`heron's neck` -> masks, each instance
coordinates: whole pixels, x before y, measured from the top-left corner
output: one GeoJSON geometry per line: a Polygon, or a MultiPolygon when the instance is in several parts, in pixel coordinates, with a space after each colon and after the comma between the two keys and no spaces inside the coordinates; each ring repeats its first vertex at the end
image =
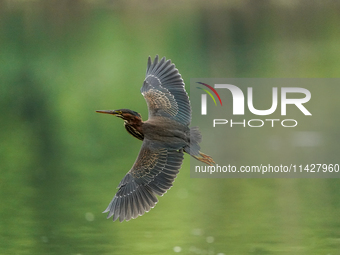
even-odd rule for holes
{"type": "Polygon", "coordinates": [[[144,139],[144,135],[142,129],[142,125],[143,123],[141,119],[134,119],[136,120],[124,121],[125,130],[126,128],[127,132],[136,138],[140,140],[142,140],[144,139]]]}

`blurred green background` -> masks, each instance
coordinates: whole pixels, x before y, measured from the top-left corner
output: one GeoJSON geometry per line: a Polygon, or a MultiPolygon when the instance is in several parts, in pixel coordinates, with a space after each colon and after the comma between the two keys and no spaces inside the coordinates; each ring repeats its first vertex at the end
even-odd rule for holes
{"type": "MultiPolygon", "coordinates": [[[[174,186],[149,213],[132,221],[123,223],[108,221],[102,212],[115,194],[117,185],[132,165],[142,143],[126,133],[121,120],[94,112],[99,109],[129,108],[138,111],[147,119],[147,106],[139,91],[145,74],[147,57],[158,54],[171,59],[179,69],[188,87],[190,78],[207,77],[309,77],[339,77],[340,63],[340,2],[334,1],[159,1],[87,1],[83,0],[23,1],[0,1],[0,195],[0,254],[215,254],[340,254],[340,184],[338,179],[191,179],[189,171],[189,160],[187,156],[174,186]]],[[[338,105],[327,105],[336,116],[338,105]]],[[[234,156],[242,158],[242,151],[233,151],[234,156]]]]}

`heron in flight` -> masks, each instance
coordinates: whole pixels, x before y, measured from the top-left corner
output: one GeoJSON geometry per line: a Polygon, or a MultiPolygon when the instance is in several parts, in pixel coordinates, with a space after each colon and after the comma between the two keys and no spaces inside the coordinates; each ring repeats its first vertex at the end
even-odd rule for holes
{"type": "Polygon", "coordinates": [[[182,164],[184,152],[189,154],[196,159],[207,164],[211,165],[215,163],[211,157],[201,152],[199,144],[202,138],[198,127],[189,128],[191,120],[191,108],[189,98],[184,86],[183,80],[175,65],[164,57],[159,61],[158,54],[152,63],[150,56],[148,59],[146,75],[141,91],[147,103],[149,116],[148,121],[143,121],[141,115],[134,111],[128,109],[108,110],[99,110],[95,112],[102,113],[111,114],[124,120],[124,126],[128,133],[138,139],[143,141],[139,154],[135,162],[130,170],[121,181],[118,186],[118,191],[108,206],[104,213],[108,212],[108,218],[113,217],[113,222],[119,218],[120,222],[141,216],[155,206],[158,201],[156,195],[161,196],[172,186],[182,164]]]}

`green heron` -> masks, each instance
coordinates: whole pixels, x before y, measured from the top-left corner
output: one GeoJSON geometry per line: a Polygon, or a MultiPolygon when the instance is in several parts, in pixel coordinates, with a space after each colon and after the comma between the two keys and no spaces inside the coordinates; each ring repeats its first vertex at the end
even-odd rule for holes
{"type": "Polygon", "coordinates": [[[184,87],[184,82],[174,64],[169,60],[166,61],[165,56],[159,61],[157,54],[152,64],[151,57],[148,58],[146,76],[141,91],[147,103],[148,107],[149,119],[143,122],[140,113],[127,109],[111,110],[99,110],[95,112],[102,113],[111,114],[124,120],[124,124],[126,131],[136,138],[143,141],[139,154],[134,164],[131,169],[120,182],[118,187],[118,191],[104,212],[108,212],[108,218],[113,217],[113,222],[119,217],[120,221],[133,219],[143,214],[153,208],[158,201],[156,195],[161,196],[171,187],[174,180],[179,172],[183,159],[183,153],[186,152],[196,159],[210,165],[215,163],[211,157],[201,152],[199,144],[202,138],[200,132],[197,127],[188,128],[191,121],[191,108],[189,99],[184,87]]]}

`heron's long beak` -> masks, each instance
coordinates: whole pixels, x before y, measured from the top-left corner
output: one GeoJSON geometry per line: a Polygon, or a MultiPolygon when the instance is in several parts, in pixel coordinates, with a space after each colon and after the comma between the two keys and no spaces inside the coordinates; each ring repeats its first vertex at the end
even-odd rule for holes
{"type": "Polygon", "coordinates": [[[112,110],[96,110],[97,113],[101,113],[108,114],[117,115],[118,113],[116,111],[112,110]]]}

